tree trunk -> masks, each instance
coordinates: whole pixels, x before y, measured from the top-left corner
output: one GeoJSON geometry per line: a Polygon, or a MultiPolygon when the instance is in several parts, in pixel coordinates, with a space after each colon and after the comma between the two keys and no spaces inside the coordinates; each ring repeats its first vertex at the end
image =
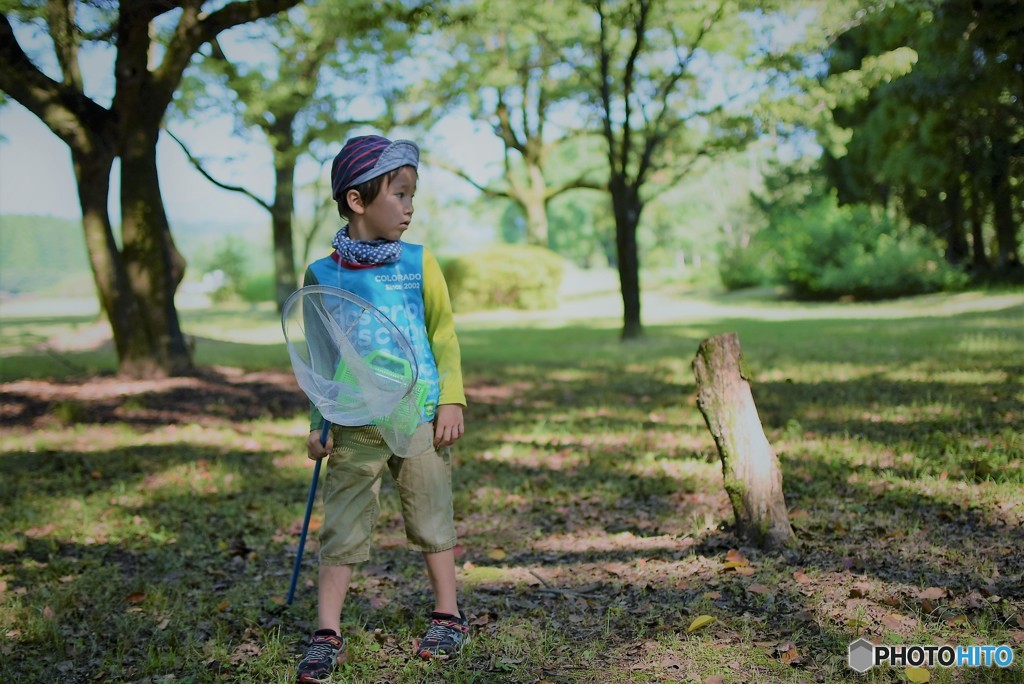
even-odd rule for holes
{"type": "Polygon", "coordinates": [[[542,169],[535,165],[530,165],[528,169],[530,180],[530,185],[523,198],[523,206],[526,216],[526,242],[530,245],[545,247],[549,247],[549,224],[547,214],[547,204],[545,198],[547,188],[542,169]]]}
{"type": "Polygon", "coordinates": [[[989,268],[989,263],[986,255],[983,225],[984,221],[984,208],[981,204],[980,194],[972,178],[970,195],[971,201],[970,215],[972,244],[972,269],[977,273],[987,272],[989,268]]]}
{"type": "Polygon", "coordinates": [[[1003,272],[1015,270],[1021,266],[1018,251],[1019,247],[1018,228],[1013,215],[1013,192],[1011,186],[1010,151],[1011,143],[1001,125],[992,136],[992,160],[993,164],[992,187],[993,218],[997,242],[996,268],[1003,272]]]}
{"type": "Polygon", "coordinates": [[[641,320],[641,311],[638,252],[636,234],[640,216],[643,206],[638,193],[623,182],[614,182],[610,184],[616,228],[616,243],[617,261],[624,316],[622,339],[626,340],[639,338],[644,334],[641,320]]]}
{"type": "Polygon", "coordinates": [[[945,203],[946,207],[946,217],[948,224],[945,257],[948,263],[955,266],[960,266],[966,262],[968,255],[968,248],[964,224],[964,216],[962,190],[959,178],[956,178],[947,192],[945,203]]]}
{"type": "Polygon", "coordinates": [[[173,243],[161,196],[156,161],[156,143],[159,132],[159,115],[155,125],[143,125],[140,121],[128,136],[122,151],[121,206],[124,262],[131,288],[141,304],[148,346],[144,356],[122,360],[122,372],[135,377],[157,377],[187,374],[193,370],[191,358],[182,333],[174,301],[175,292],[184,275],[185,262],[173,243]]]}
{"type": "Polygon", "coordinates": [[[698,388],[698,405],[713,436],[722,462],[725,488],[731,502],[739,535],[759,545],[779,546],[794,543],[795,537],[789,522],[783,491],[783,481],[778,459],[765,435],[757,413],[748,381],[742,374],[740,360],[741,353],[738,336],[733,333],[702,340],[692,365],[698,388]]]}
{"type": "MultiPolygon", "coordinates": [[[[101,307],[111,324],[114,345],[119,361],[144,357],[148,349],[144,322],[138,301],[128,284],[128,278],[112,231],[107,208],[113,153],[108,151],[93,153],[72,149],[72,158],[83,221],[83,226],[90,264],[101,307]]],[[[102,147],[94,142],[94,147],[102,147]]]]}
{"type": "Polygon", "coordinates": [[[295,264],[292,221],[294,212],[294,179],[296,162],[291,139],[291,119],[287,119],[286,130],[270,132],[274,144],[275,185],[274,200],[271,208],[274,261],[275,300],[279,314],[283,309],[284,301],[298,288],[295,264]]]}

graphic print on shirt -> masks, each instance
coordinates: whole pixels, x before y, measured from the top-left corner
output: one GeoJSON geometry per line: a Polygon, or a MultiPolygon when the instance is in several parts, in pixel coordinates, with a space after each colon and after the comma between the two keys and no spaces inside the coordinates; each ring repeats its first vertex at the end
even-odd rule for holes
{"type": "MultiPolygon", "coordinates": [[[[311,264],[310,269],[318,282],[350,291],[370,302],[394,323],[411,344],[417,361],[418,378],[416,390],[422,421],[433,420],[439,395],[439,374],[426,329],[423,295],[423,249],[421,245],[403,244],[402,256],[398,262],[373,268],[348,269],[340,265],[330,256],[311,264]]],[[[336,314],[343,331],[354,329],[355,334],[348,333],[361,356],[376,352],[400,358],[404,355],[388,329],[368,315],[359,316],[357,310],[336,314]]]]}

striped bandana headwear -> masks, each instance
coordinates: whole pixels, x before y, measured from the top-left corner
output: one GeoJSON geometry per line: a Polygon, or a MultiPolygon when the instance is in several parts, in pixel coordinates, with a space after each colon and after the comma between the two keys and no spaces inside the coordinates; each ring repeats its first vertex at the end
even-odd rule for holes
{"type": "Polygon", "coordinates": [[[418,168],[419,154],[418,146],[414,142],[407,140],[392,141],[377,135],[368,135],[349,139],[333,161],[331,175],[333,198],[337,201],[343,201],[344,194],[348,189],[406,165],[418,168]]]}
{"type": "MultiPolygon", "coordinates": [[[[391,141],[381,136],[369,135],[349,139],[333,161],[331,174],[333,198],[337,201],[345,201],[344,194],[351,188],[404,166],[418,167],[419,149],[414,142],[407,140],[391,141]]],[[[349,237],[348,226],[344,226],[335,234],[332,245],[337,251],[339,259],[344,263],[366,265],[377,265],[395,263],[401,258],[402,242],[381,239],[370,241],[356,241],[349,237]]]]}

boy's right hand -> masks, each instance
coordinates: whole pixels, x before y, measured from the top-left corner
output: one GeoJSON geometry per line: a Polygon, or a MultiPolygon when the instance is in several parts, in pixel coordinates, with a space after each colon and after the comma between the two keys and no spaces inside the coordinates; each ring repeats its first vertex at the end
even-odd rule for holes
{"type": "Polygon", "coordinates": [[[329,454],[333,447],[333,435],[329,432],[325,445],[322,445],[320,441],[321,430],[318,429],[310,432],[307,441],[307,457],[311,460],[320,460],[329,454]]]}

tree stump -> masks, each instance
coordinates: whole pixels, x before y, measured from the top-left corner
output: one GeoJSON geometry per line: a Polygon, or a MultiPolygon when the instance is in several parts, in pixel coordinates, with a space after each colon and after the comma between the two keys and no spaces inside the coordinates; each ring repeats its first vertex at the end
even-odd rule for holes
{"type": "Polygon", "coordinates": [[[747,378],[743,376],[740,365],[741,352],[738,337],[734,332],[706,339],[701,342],[692,365],[698,388],[697,404],[715,441],[723,467],[724,485],[731,502],[739,535],[761,546],[785,546],[795,541],[783,495],[783,481],[778,459],[763,431],[747,378]]]}

